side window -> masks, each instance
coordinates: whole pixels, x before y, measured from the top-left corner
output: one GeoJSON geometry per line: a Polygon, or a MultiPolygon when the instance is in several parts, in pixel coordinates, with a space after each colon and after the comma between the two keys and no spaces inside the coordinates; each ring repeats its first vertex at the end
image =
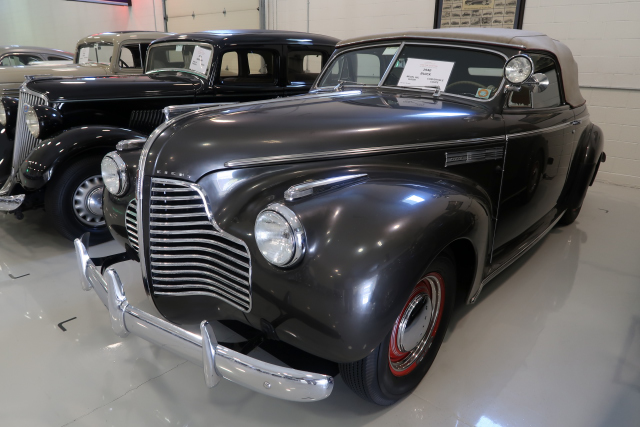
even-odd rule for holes
{"type": "Polygon", "coordinates": [[[559,80],[558,75],[558,68],[554,60],[546,55],[536,54],[531,54],[530,56],[534,64],[534,73],[542,73],[546,75],[549,81],[549,84],[545,91],[537,93],[532,93],[531,91],[524,89],[519,92],[512,92],[509,98],[509,107],[528,108],[548,108],[557,107],[562,105],[559,80]]]}
{"type": "Polygon", "coordinates": [[[357,64],[358,62],[356,82],[370,84],[378,84],[381,78],[382,72],[380,64],[380,60],[377,55],[365,54],[357,54],[357,64]]]}
{"type": "Polygon", "coordinates": [[[289,53],[287,59],[287,78],[289,84],[312,84],[318,76],[322,69],[323,63],[323,57],[322,52],[312,51],[294,51],[289,53]]]}
{"type": "Polygon", "coordinates": [[[134,45],[128,45],[122,46],[118,66],[120,69],[133,68],[142,68],[140,46],[136,44],[134,45]]]}
{"type": "Polygon", "coordinates": [[[219,76],[222,83],[245,84],[253,84],[257,83],[274,84],[276,80],[276,63],[277,57],[272,51],[266,50],[240,50],[238,51],[229,51],[224,53],[220,62],[219,76]]]}
{"type": "Polygon", "coordinates": [[[4,57],[0,63],[3,66],[20,66],[29,65],[30,63],[42,61],[42,59],[38,57],[31,55],[27,55],[21,54],[19,55],[9,55],[4,57]]]}
{"type": "Polygon", "coordinates": [[[47,60],[52,61],[71,61],[71,59],[63,57],[51,55],[47,55],[47,60]]]}

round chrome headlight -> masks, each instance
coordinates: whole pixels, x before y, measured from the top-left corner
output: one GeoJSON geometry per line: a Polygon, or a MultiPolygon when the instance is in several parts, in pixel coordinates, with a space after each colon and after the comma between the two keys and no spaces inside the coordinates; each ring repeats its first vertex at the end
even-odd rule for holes
{"type": "Polygon", "coordinates": [[[25,120],[27,127],[31,133],[35,137],[33,138],[38,138],[40,134],[40,128],[39,119],[33,106],[26,104],[24,105],[25,111],[25,120]]]}
{"type": "Polygon", "coordinates": [[[2,126],[6,126],[7,122],[7,116],[6,111],[4,105],[4,103],[0,101],[0,123],[2,126]]]}
{"type": "Polygon", "coordinates": [[[128,190],[128,181],[126,169],[126,165],[118,153],[116,151],[109,153],[103,158],[101,165],[102,176],[105,187],[110,193],[116,196],[121,196],[128,190]]]}
{"type": "Polygon", "coordinates": [[[505,77],[511,84],[520,84],[527,80],[533,72],[533,62],[527,55],[518,55],[509,59],[505,66],[505,72],[504,70],[505,77]]]}
{"type": "Polygon", "coordinates": [[[292,266],[301,259],[305,251],[306,240],[304,228],[299,220],[293,211],[282,204],[274,203],[259,213],[256,220],[255,227],[255,237],[258,248],[261,253],[269,263],[279,267],[285,267],[292,266]]]}

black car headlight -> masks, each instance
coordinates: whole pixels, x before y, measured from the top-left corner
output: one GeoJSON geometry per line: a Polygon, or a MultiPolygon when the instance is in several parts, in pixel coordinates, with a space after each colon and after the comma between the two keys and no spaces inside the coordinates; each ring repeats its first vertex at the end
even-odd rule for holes
{"type": "Polygon", "coordinates": [[[57,110],[47,106],[33,106],[25,104],[24,108],[25,114],[25,121],[28,129],[35,138],[41,139],[45,139],[62,129],[62,114],[57,110]]]}
{"type": "Polygon", "coordinates": [[[0,124],[8,128],[12,128],[15,127],[16,120],[17,114],[18,100],[14,98],[7,97],[3,97],[0,102],[0,124]]]}
{"type": "Polygon", "coordinates": [[[300,221],[292,210],[279,203],[275,203],[270,205],[258,214],[255,224],[255,238],[259,251],[269,263],[279,267],[288,267],[293,265],[301,259],[305,251],[306,240],[305,231],[300,221]]]}
{"type": "Polygon", "coordinates": [[[127,176],[126,165],[118,153],[115,151],[107,154],[103,159],[101,165],[101,169],[103,181],[106,188],[110,193],[116,196],[122,196],[128,190],[128,180],[127,176]]]}

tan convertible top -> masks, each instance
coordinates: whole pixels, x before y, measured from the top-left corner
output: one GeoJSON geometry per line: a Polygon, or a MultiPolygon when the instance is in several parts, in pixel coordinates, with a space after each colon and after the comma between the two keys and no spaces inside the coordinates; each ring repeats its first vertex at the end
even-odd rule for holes
{"type": "Polygon", "coordinates": [[[466,41],[472,43],[507,46],[524,51],[531,50],[535,51],[540,50],[550,52],[558,59],[567,103],[574,107],[582,105],[585,101],[581,94],[578,82],[578,67],[569,48],[561,42],[553,39],[542,33],[531,31],[495,28],[446,28],[448,29],[419,30],[381,34],[347,39],[338,43],[337,48],[355,44],[363,43],[381,40],[406,39],[422,39],[466,41]]]}

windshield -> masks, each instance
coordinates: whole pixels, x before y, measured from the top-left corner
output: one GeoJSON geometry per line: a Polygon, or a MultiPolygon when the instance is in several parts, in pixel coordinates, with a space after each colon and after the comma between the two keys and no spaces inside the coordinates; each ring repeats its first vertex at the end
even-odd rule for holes
{"type": "Polygon", "coordinates": [[[211,45],[202,43],[186,43],[164,43],[151,46],[148,52],[147,61],[147,73],[169,70],[174,71],[181,71],[208,77],[211,67],[213,49],[211,45]]]}
{"type": "Polygon", "coordinates": [[[390,87],[423,88],[438,88],[443,92],[483,99],[490,99],[495,95],[502,82],[505,59],[500,55],[486,51],[429,45],[405,45],[396,57],[399,45],[388,45],[371,48],[366,48],[345,52],[334,59],[321,78],[318,87],[334,87],[339,84],[378,85],[383,77],[392,60],[394,61],[382,86],[390,87]]]}
{"type": "Polygon", "coordinates": [[[97,42],[95,43],[87,43],[79,46],[76,58],[78,64],[86,64],[91,63],[110,64],[113,53],[113,43],[97,42]]]}

